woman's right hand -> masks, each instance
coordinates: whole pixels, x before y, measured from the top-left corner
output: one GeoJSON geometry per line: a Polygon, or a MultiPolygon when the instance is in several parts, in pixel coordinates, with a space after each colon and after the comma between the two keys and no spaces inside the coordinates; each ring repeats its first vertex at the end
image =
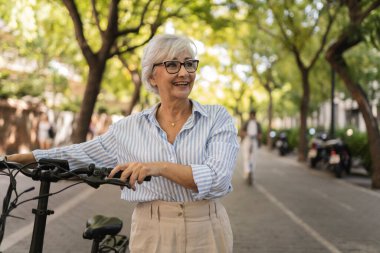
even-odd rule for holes
{"type": "Polygon", "coordinates": [[[157,166],[153,167],[151,163],[132,162],[130,163],[126,163],[118,165],[112,170],[108,176],[110,178],[114,177],[115,174],[121,171],[122,172],[120,178],[121,181],[125,182],[129,181],[130,186],[134,190],[136,190],[135,184],[136,182],[140,184],[142,184],[145,178],[149,176],[159,176],[159,169],[157,166]]]}

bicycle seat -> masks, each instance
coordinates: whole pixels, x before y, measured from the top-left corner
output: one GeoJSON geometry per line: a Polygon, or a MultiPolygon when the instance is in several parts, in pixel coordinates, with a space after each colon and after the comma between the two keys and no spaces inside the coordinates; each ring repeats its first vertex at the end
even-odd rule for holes
{"type": "Polygon", "coordinates": [[[116,217],[108,217],[101,215],[95,215],[95,216],[87,220],[86,227],[86,228],[83,234],[83,238],[86,239],[90,239],[90,240],[98,238],[102,238],[107,235],[114,235],[118,234],[121,230],[123,225],[122,220],[116,217]]]}

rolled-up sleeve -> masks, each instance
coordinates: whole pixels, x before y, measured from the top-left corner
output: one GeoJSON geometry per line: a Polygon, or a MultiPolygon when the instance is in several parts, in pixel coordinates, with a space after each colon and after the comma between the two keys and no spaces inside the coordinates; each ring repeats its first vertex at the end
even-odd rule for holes
{"type": "Polygon", "coordinates": [[[215,123],[211,129],[211,133],[206,145],[206,154],[204,163],[200,165],[195,164],[191,164],[194,180],[198,188],[198,193],[193,192],[193,197],[198,200],[203,199],[209,199],[221,197],[229,193],[232,189],[231,181],[239,146],[237,138],[237,131],[232,117],[228,113],[222,106],[215,120],[215,123]]]}

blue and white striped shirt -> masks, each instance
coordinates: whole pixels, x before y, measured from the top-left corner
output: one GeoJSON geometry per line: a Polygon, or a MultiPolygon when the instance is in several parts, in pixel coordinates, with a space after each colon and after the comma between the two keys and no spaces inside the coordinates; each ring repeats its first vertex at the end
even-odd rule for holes
{"type": "Polygon", "coordinates": [[[124,118],[113,124],[106,133],[87,142],[46,150],[34,150],[33,154],[37,160],[44,158],[68,159],[71,169],[86,166],[92,162],[99,167],[111,167],[128,162],[170,162],[191,166],[194,179],[198,189],[197,193],[163,177],[152,177],[151,181],[136,185],[136,191],[124,188],[121,195],[122,199],[140,202],[158,200],[183,202],[217,198],[223,196],[232,191],[231,179],[239,147],[236,129],[232,118],[224,107],[217,105],[202,105],[192,100],[193,106],[192,113],[172,144],[167,139],[166,134],[161,128],[155,117],[158,104],[151,108],[124,118]]]}

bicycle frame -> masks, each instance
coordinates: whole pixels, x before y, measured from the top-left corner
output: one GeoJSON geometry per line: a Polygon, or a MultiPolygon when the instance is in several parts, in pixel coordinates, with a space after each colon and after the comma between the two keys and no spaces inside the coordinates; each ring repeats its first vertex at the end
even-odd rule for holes
{"type": "MultiPolygon", "coordinates": [[[[35,216],[35,220],[30,248],[30,253],[39,253],[43,252],[43,249],[45,232],[47,216],[55,213],[54,211],[48,209],[48,202],[50,187],[51,182],[47,180],[42,180],[40,186],[39,196],[45,196],[38,199],[37,209],[32,210],[35,216]]],[[[101,244],[104,238],[93,238],[92,241],[91,253],[95,253],[99,252],[101,244]]],[[[129,239],[125,236],[119,235],[114,235],[117,236],[123,240],[128,244],[129,239]]],[[[121,245],[126,249],[127,245],[121,245]]],[[[115,250],[114,252],[120,252],[115,250]]]]}

